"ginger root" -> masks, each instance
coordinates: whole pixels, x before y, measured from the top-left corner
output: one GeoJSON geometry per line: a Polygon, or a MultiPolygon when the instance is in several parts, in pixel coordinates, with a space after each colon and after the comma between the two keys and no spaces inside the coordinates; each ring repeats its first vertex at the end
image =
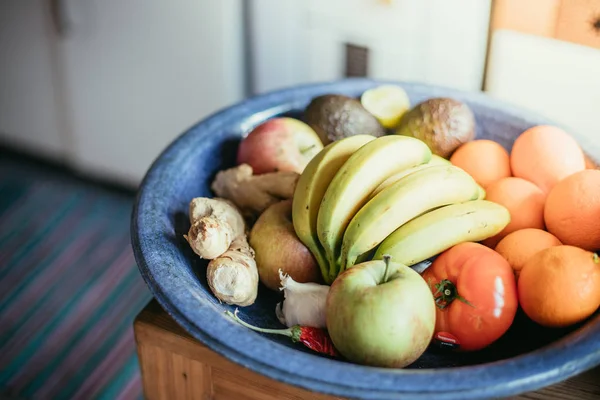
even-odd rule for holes
{"type": "Polygon", "coordinates": [[[243,216],[233,203],[223,198],[211,198],[199,197],[191,200],[189,206],[189,215],[191,226],[188,232],[184,237],[196,254],[202,258],[211,260],[208,265],[207,272],[207,278],[210,289],[219,300],[229,304],[244,306],[253,304],[257,296],[259,277],[253,250],[248,243],[246,235],[246,226],[243,216]]]}
{"type": "Polygon", "coordinates": [[[189,207],[189,216],[191,224],[188,234],[183,236],[190,245],[193,251],[202,258],[207,259],[213,259],[221,255],[227,251],[235,238],[245,234],[245,223],[243,218],[238,209],[232,203],[227,200],[218,198],[209,198],[199,197],[191,200],[189,207]]]}
{"type": "Polygon", "coordinates": [[[247,164],[241,164],[238,166],[218,172],[213,182],[211,187],[217,196],[232,201],[242,212],[245,217],[251,220],[255,218],[263,212],[269,206],[279,201],[293,198],[295,188],[300,175],[295,172],[284,171],[253,175],[253,170],[251,166],[247,164]]]}
{"type": "Polygon", "coordinates": [[[248,243],[246,235],[241,235],[235,239],[228,250],[223,254],[209,262],[207,272],[207,278],[209,286],[214,295],[220,300],[228,304],[243,306],[248,306],[253,304],[257,296],[259,277],[253,250],[248,243]]]}

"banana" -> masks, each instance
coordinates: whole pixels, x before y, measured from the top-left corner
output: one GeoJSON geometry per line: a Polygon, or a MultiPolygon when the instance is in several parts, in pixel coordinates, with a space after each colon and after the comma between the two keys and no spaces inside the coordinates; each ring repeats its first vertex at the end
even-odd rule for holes
{"type": "Polygon", "coordinates": [[[482,187],[479,184],[479,195],[478,200],[481,200],[485,199],[486,195],[486,190],[482,187]]]}
{"type": "Polygon", "coordinates": [[[451,165],[451,162],[447,159],[440,156],[436,154],[432,154],[431,160],[429,162],[430,165],[451,165]]]}
{"type": "Polygon", "coordinates": [[[339,272],[340,253],[343,234],[350,220],[366,202],[370,194],[383,180],[400,171],[411,167],[429,162],[431,155],[431,151],[425,143],[412,137],[395,135],[379,137],[363,146],[350,157],[338,171],[327,189],[320,206],[317,219],[317,232],[319,240],[324,248],[329,264],[329,280],[333,281],[339,272]]]}
{"type": "Polygon", "coordinates": [[[373,259],[382,259],[385,254],[391,255],[393,260],[411,266],[436,255],[462,242],[478,242],[498,234],[510,221],[510,213],[504,206],[485,200],[476,200],[463,203],[445,206],[427,213],[410,221],[389,235],[378,247],[373,259]]]}
{"type": "Polygon", "coordinates": [[[317,218],[322,198],[333,177],[350,156],[365,144],[375,139],[373,135],[355,135],[331,143],[314,156],[305,167],[297,183],[293,198],[292,209],[292,219],[295,232],[300,240],[311,252],[319,265],[324,279],[330,284],[329,277],[329,266],[323,248],[320,243],[317,234],[317,218]]]}
{"type": "Polygon", "coordinates": [[[478,185],[472,177],[463,170],[452,165],[433,165],[412,173],[402,178],[382,191],[361,208],[352,219],[345,231],[342,244],[340,271],[352,267],[359,256],[375,248],[388,236],[397,229],[409,221],[429,211],[446,205],[465,202],[477,199],[479,195],[478,185]]]}
{"type": "MultiPolygon", "coordinates": [[[[450,161],[442,157],[432,153],[432,158],[428,163],[416,166],[400,172],[391,176],[385,180],[371,193],[370,198],[372,198],[386,188],[400,179],[414,172],[437,165],[453,165],[450,161]]],[[[482,200],[485,196],[485,190],[480,186],[481,198],[482,200]]]]}
{"type": "Polygon", "coordinates": [[[404,177],[418,171],[429,168],[436,165],[431,163],[422,164],[399,172],[395,174],[384,180],[381,184],[376,187],[370,195],[368,199],[371,199],[385,189],[404,177]]]}

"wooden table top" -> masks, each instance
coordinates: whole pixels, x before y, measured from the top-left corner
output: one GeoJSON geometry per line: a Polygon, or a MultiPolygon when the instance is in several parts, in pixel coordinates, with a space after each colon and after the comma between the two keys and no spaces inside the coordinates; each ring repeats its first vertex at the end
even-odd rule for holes
{"type": "MultiPolygon", "coordinates": [[[[156,301],[152,300],[138,316],[134,324],[143,375],[147,373],[157,374],[160,369],[160,360],[150,358],[140,349],[141,345],[166,348],[170,351],[190,358],[211,366],[219,371],[229,370],[236,375],[236,380],[247,378],[247,383],[260,381],[259,387],[269,387],[264,398],[289,398],[301,399],[306,398],[326,400],[333,400],[333,397],[312,393],[273,381],[233,363],[204,346],[192,337],[173,320],[160,306],[156,301]],[[281,393],[274,397],[273,393],[281,393]]],[[[600,399],[600,366],[562,382],[537,391],[524,394],[510,398],[516,400],[549,400],[600,399]]],[[[144,386],[155,384],[159,378],[146,376],[144,380],[144,386]]],[[[154,396],[148,396],[148,392],[154,393],[158,390],[155,386],[151,389],[145,387],[147,396],[153,398],[163,398],[154,396]]],[[[225,398],[221,396],[202,394],[203,398],[225,398]]],[[[176,394],[166,392],[164,398],[175,398],[176,394]]],[[[232,380],[227,384],[236,386],[236,382],[232,380]]],[[[260,394],[250,398],[263,398],[260,394]]],[[[188,394],[185,398],[192,398],[188,394]]]]}

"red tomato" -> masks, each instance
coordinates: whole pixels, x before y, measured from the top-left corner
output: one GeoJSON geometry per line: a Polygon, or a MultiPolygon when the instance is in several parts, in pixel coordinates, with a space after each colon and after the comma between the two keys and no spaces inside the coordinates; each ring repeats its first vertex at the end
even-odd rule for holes
{"type": "Polygon", "coordinates": [[[509,264],[500,254],[485,246],[477,243],[467,242],[455,246],[440,254],[432,264],[422,275],[430,287],[436,299],[437,309],[434,339],[444,344],[466,351],[478,350],[486,347],[501,337],[509,328],[513,321],[518,307],[517,288],[513,270],[509,264]]]}

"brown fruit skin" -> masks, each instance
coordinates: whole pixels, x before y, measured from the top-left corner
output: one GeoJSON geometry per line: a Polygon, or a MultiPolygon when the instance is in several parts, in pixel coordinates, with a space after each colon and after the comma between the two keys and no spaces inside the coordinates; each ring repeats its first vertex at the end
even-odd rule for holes
{"type": "Polygon", "coordinates": [[[432,98],[418,104],[404,115],[396,132],[401,135],[412,136],[425,142],[430,148],[433,153],[448,159],[459,146],[474,139],[476,131],[476,124],[474,115],[470,108],[464,103],[452,98],[432,98]]]}
{"type": "Polygon", "coordinates": [[[249,242],[255,253],[255,258],[259,274],[260,281],[271,290],[279,291],[280,283],[279,268],[299,283],[312,282],[321,283],[322,278],[319,267],[314,257],[307,247],[300,241],[295,232],[292,221],[292,200],[284,200],[268,207],[259,217],[250,231],[249,242]]]}
{"type": "Polygon", "coordinates": [[[385,135],[386,131],[376,118],[363,107],[359,100],[351,97],[335,94],[329,94],[320,96],[314,98],[307,107],[304,113],[305,122],[317,133],[324,145],[343,138],[360,134],[366,134],[378,137],[385,135]]]}

